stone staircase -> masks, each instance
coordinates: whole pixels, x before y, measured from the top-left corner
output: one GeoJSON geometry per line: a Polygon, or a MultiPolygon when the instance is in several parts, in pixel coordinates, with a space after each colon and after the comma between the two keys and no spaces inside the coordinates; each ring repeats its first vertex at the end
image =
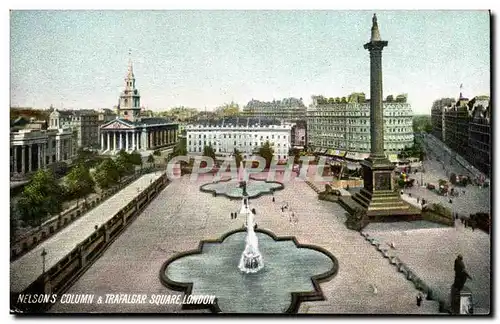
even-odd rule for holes
{"type": "Polygon", "coordinates": [[[308,180],[304,181],[317,193],[319,194],[322,190],[319,189],[315,184],[308,180]]]}
{"type": "Polygon", "coordinates": [[[434,293],[432,288],[420,278],[418,276],[410,267],[401,261],[397,255],[397,250],[393,249],[387,242],[383,242],[374,236],[372,236],[365,232],[360,231],[360,235],[364,237],[366,241],[372,245],[376,250],[380,252],[382,256],[388,260],[388,262],[394,266],[396,270],[404,275],[406,279],[412,282],[416,290],[421,292],[425,296],[425,300],[422,305],[431,310],[435,310],[436,313],[448,313],[446,308],[447,302],[438,298],[437,294],[434,293]]]}

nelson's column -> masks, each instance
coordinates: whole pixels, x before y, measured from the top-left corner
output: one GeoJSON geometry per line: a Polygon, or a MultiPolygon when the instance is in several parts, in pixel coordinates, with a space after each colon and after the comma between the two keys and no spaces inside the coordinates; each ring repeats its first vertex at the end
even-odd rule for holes
{"type": "Polygon", "coordinates": [[[351,214],[356,208],[360,208],[366,211],[366,216],[369,221],[385,221],[412,220],[421,219],[421,211],[417,208],[402,200],[395,184],[393,172],[395,167],[386,157],[384,151],[384,118],[382,101],[383,97],[382,78],[382,51],[384,47],[388,45],[388,41],[382,41],[379,32],[376,15],[374,13],[371,34],[371,40],[363,46],[370,51],[370,120],[371,152],[369,157],[362,162],[364,186],[359,193],[353,195],[352,199],[348,204],[351,214]]]}

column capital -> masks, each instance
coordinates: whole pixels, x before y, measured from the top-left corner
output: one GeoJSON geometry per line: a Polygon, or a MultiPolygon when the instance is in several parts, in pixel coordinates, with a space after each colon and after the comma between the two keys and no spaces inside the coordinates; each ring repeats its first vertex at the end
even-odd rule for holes
{"type": "Polygon", "coordinates": [[[381,53],[384,47],[388,46],[388,41],[374,41],[364,44],[364,48],[369,50],[372,53],[381,53]]]}

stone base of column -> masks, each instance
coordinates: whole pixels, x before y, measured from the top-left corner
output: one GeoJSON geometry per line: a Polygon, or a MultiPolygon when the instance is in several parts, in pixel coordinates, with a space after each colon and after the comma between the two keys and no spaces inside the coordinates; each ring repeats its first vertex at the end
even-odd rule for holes
{"type": "Polygon", "coordinates": [[[394,188],[394,179],[393,175],[394,165],[384,156],[370,156],[369,158],[361,162],[363,168],[364,188],[359,192],[350,197],[341,197],[341,204],[346,208],[349,213],[353,214],[357,208],[366,211],[367,219],[371,222],[384,222],[405,221],[422,220],[422,215],[421,210],[413,206],[402,199],[397,189],[394,188]]]}

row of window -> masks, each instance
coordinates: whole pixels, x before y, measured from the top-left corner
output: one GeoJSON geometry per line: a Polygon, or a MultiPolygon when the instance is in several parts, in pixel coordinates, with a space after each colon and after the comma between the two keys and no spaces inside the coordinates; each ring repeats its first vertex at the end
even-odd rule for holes
{"type": "MultiPolygon", "coordinates": [[[[206,146],[207,145],[216,146],[220,146],[229,145],[230,143],[228,142],[222,143],[215,141],[204,141],[198,140],[198,145],[202,145],[206,146]]],[[[257,147],[262,145],[264,143],[254,142],[254,145],[251,143],[253,142],[248,142],[248,146],[255,146],[257,147]]],[[[282,147],[288,147],[288,143],[280,143],[276,143],[277,147],[281,147],[281,144],[284,146],[282,147]]],[[[189,140],[187,145],[196,145],[196,141],[192,140],[194,141],[189,140]]],[[[239,145],[246,146],[247,146],[247,142],[241,142],[240,141],[239,145]]],[[[233,141],[234,146],[238,145],[237,141],[233,141]]],[[[270,143],[271,147],[275,145],[275,143],[270,143]]]]}
{"type": "MultiPolygon", "coordinates": [[[[242,139],[251,137],[251,135],[249,134],[240,135],[242,134],[238,135],[234,135],[234,137],[233,138],[237,138],[242,139]]],[[[284,135],[277,135],[277,139],[281,139],[286,140],[288,136],[284,135]]],[[[206,133],[205,135],[204,133],[202,138],[202,134],[198,134],[198,138],[201,138],[206,139],[207,137],[206,133]]],[[[227,134],[222,134],[224,139],[226,136],[227,135],[227,138],[232,138],[232,137],[231,134],[227,134]]],[[[275,135],[273,133],[271,136],[271,139],[275,139],[275,135]]],[[[188,138],[192,138],[192,134],[188,134],[188,138]]],[[[219,136],[215,135],[213,137],[215,139],[219,138],[219,136]]],[[[254,137],[257,138],[258,138],[258,134],[255,134],[254,137]]],[[[261,135],[260,137],[261,141],[263,139],[263,135],[261,135]]],[[[213,138],[209,134],[208,138],[213,138]]],[[[266,139],[269,139],[269,136],[266,136],[266,139]]],[[[197,135],[193,135],[193,138],[197,137],[195,136],[197,135]]]]}

